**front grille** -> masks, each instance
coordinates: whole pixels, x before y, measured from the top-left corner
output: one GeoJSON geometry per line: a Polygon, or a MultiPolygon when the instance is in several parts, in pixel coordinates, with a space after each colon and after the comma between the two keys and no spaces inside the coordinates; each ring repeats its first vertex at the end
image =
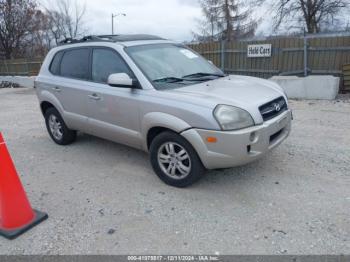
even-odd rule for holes
{"type": "Polygon", "coordinates": [[[264,121],[267,121],[272,119],[276,117],[284,112],[288,110],[288,108],[286,100],[282,97],[280,97],[266,104],[259,107],[259,109],[264,121]]]}

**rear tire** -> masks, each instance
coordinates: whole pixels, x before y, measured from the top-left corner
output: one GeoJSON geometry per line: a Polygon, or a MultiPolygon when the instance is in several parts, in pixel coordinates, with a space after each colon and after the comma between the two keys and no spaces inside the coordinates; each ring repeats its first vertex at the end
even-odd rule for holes
{"type": "Polygon", "coordinates": [[[205,174],[205,169],[197,153],[190,143],[183,137],[175,133],[169,131],[159,134],[152,142],[150,148],[150,161],[155,172],[162,181],[171,186],[182,188],[190,186],[199,180],[205,174]]]}
{"type": "Polygon", "coordinates": [[[68,145],[72,143],[76,140],[76,131],[72,130],[69,129],[66,125],[63,119],[57,109],[53,108],[49,108],[45,113],[45,119],[47,130],[50,136],[55,143],[59,145],[68,145]]]}

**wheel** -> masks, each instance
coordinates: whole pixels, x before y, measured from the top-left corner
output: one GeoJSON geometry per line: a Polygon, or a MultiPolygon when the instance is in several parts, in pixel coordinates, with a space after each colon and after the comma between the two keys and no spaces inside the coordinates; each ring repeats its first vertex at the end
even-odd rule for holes
{"type": "Polygon", "coordinates": [[[152,141],[150,148],[150,158],[153,169],[160,179],[169,185],[182,188],[190,186],[201,178],[205,174],[205,169],[196,151],[188,141],[176,133],[170,132],[163,132],[152,141]]]}
{"type": "Polygon", "coordinates": [[[58,111],[54,108],[49,108],[45,113],[45,120],[47,129],[49,134],[53,141],[59,145],[68,145],[74,142],[76,138],[76,131],[70,130],[66,125],[63,119],[58,111]]]}

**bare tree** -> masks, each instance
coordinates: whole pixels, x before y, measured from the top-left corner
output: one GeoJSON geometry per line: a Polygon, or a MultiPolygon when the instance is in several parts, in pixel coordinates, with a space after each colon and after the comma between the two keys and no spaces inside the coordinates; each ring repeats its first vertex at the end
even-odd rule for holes
{"type": "Polygon", "coordinates": [[[206,19],[199,24],[200,31],[197,35],[197,40],[200,36],[202,39],[209,36],[209,38],[218,40],[222,39],[229,40],[247,37],[254,35],[257,24],[251,17],[251,10],[249,7],[249,1],[235,0],[200,0],[201,7],[205,18],[206,19]]]}
{"type": "Polygon", "coordinates": [[[350,22],[347,22],[347,24],[345,28],[346,33],[347,32],[350,32],[350,22]]]}
{"type": "Polygon", "coordinates": [[[193,32],[194,37],[199,40],[205,40],[200,38],[206,38],[212,41],[214,41],[218,30],[218,22],[219,12],[218,8],[216,8],[218,4],[218,0],[205,0],[207,1],[202,1],[200,2],[201,8],[205,18],[204,20],[199,20],[197,21],[199,33],[193,32]]]}
{"type": "Polygon", "coordinates": [[[14,52],[19,52],[20,49],[23,48],[28,40],[28,36],[37,29],[37,25],[35,22],[35,16],[40,12],[36,8],[36,4],[34,0],[0,0],[0,48],[4,54],[5,58],[9,59],[13,57],[14,52]]]}
{"type": "Polygon", "coordinates": [[[54,6],[46,7],[46,11],[49,17],[49,29],[54,40],[56,44],[62,39],[71,38],[76,38],[82,36],[86,31],[84,23],[84,16],[86,12],[86,4],[80,5],[78,1],[66,0],[56,0],[54,6]]]}
{"type": "Polygon", "coordinates": [[[83,19],[86,9],[85,5],[79,5],[78,0],[60,0],[49,2],[54,5],[44,11],[40,10],[37,5],[35,0],[0,0],[0,54],[8,59],[15,56],[20,57],[27,57],[44,56],[51,47],[52,43],[58,43],[61,39],[70,38],[77,38],[85,33],[85,29],[83,19]]]}
{"type": "Polygon", "coordinates": [[[49,27],[49,18],[47,14],[41,11],[37,11],[34,17],[35,27],[33,31],[28,35],[27,40],[27,45],[23,47],[23,55],[28,58],[29,57],[44,57],[48,51],[51,47],[52,38],[50,34],[49,27]]]}
{"type": "MultiPolygon", "coordinates": [[[[275,24],[275,29],[279,28],[283,24],[289,24],[290,27],[295,25],[295,23],[302,24],[303,27],[305,27],[308,33],[318,33],[322,31],[327,29],[330,25],[335,23],[340,16],[342,10],[349,7],[350,1],[348,0],[272,0],[271,6],[276,14],[274,18],[275,24]]],[[[259,2],[271,1],[271,0],[260,0],[259,2]]]]}

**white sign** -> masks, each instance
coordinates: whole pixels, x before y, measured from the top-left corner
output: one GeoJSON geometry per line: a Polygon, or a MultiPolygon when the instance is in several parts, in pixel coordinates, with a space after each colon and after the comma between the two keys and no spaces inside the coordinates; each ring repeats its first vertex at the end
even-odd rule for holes
{"type": "Polygon", "coordinates": [[[272,45],[270,44],[262,44],[260,45],[248,45],[247,54],[248,52],[248,57],[271,57],[272,53],[272,45]]]}

